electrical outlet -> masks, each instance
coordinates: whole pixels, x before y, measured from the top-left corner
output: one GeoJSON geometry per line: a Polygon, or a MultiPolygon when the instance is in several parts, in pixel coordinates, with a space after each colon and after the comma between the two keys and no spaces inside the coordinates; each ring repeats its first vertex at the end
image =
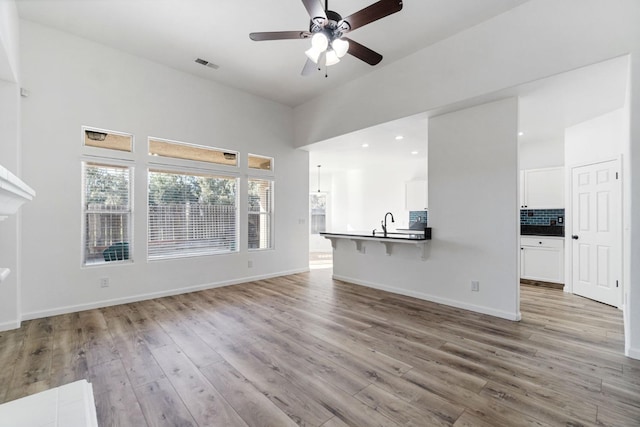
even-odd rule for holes
{"type": "Polygon", "coordinates": [[[110,283],[110,281],[108,277],[104,277],[99,279],[100,287],[104,288],[109,287],[110,283]]]}
{"type": "Polygon", "coordinates": [[[479,281],[471,281],[471,291],[478,292],[479,292],[479,281]]]}
{"type": "Polygon", "coordinates": [[[248,268],[252,268],[253,266],[253,262],[252,260],[248,260],[248,268]]]}

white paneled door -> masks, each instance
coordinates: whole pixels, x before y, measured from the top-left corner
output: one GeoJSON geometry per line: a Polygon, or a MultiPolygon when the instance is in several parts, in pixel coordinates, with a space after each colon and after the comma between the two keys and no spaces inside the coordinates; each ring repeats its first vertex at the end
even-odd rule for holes
{"type": "Polygon", "coordinates": [[[619,160],[605,162],[572,168],[572,263],[573,289],[574,293],[610,305],[621,306],[621,252],[622,248],[621,231],[621,188],[619,160]]]}

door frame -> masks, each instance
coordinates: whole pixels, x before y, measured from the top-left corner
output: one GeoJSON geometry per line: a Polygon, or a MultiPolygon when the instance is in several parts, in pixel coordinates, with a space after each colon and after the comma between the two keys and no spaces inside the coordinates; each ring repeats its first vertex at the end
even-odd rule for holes
{"type": "Polygon", "coordinates": [[[565,281],[564,292],[574,294],[573,285],[573,243],[571,238],[573,222],[573,169],[612,161],[617,161],[620,174],[619,179],[620,191],[619,218],[621,226],[619,232],[618,240],[620,257],[619,261],[620,277],[620,286],[619,297],[617,307],[620,309],[624,309],[625,279],[624,270],[626,253],[624,249],[624,211],[625,207],[624,198],[624,181],[625,174],[623,168],[623,155],[619,154],[618,156],[599,159],[600,160],[573,164],[565,168],[565,272],[565,281]]]}

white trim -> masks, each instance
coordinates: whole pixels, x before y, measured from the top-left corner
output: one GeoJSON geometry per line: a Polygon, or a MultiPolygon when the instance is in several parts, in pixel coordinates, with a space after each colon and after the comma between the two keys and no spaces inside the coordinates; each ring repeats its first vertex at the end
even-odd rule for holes
{"type": "Polygon", "coordinates": [[[59,315],[123,304],[188,293],[209,289],[247,283],[255,281],[308,272],[310,268],[306,268],[279,272],[270,274],[246,277],[232,280],[208,283],[199,285],[157,292],[142,294],[126,297],[69,306],[60,307],[46,310],[23,313],[22,320],[31,320],[46,317],[59,315]]]}
{"type": "Polygon", "coordinates": [[[625,355],[630,358],[640,360],[640,348],[626,348],[625,351],[625,355]]]}
{"type": "Polygon", "coordinates": [[[15,321],[3,322],[5,323],[0,323],[0,332],[10,330],[17,329],[21,327],[21,321],[19,320],[13,320],[15,321]]]}
{"type": "Polygon", "coordinates": [[[36,192],[20,179],[5,168],[0,165],[0,220],[5,219],[9,215],[15,214],[24,203],[33,199],[36,192]]]}
{"type": "Polygon", "coordinates": [[[429,294],[422,293],[380,284],[333,274],[333,279],[351,283],[354,284],[381,290],[397,294],[416,298],[462,309],[468,310],[479,313],[514,321],[520,321],[522,317],[520,312],[514,313],[507,312],[476,305],[464,303],[455,300],[439,297],[429,294]]]}

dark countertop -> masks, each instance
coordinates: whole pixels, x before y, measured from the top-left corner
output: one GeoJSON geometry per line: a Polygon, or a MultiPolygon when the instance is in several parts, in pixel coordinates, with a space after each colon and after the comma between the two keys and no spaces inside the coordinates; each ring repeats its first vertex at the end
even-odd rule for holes
{"type": "Polygon", "coordinates": [[[431,240],[431,228],[427,226],[424,230],[424,234],[413,234],[407,233],[389,232],[385,237],[382,231],[376,231],[374,235],[372,232],[362,232],[358,231],[348,232],[320,232],[319,235],[330,237],[332,236],[337,237],[352,237],[356,238],[359,237],[371,239],[390,240],[416,241],[431,240]]]}
{"type": "Polygon", "coordinates": [[[552,226],[530,225],[521,225],[521,236],[531,235],[542,236],[549,236],[564,237],[564,226],[552,226]]]}

